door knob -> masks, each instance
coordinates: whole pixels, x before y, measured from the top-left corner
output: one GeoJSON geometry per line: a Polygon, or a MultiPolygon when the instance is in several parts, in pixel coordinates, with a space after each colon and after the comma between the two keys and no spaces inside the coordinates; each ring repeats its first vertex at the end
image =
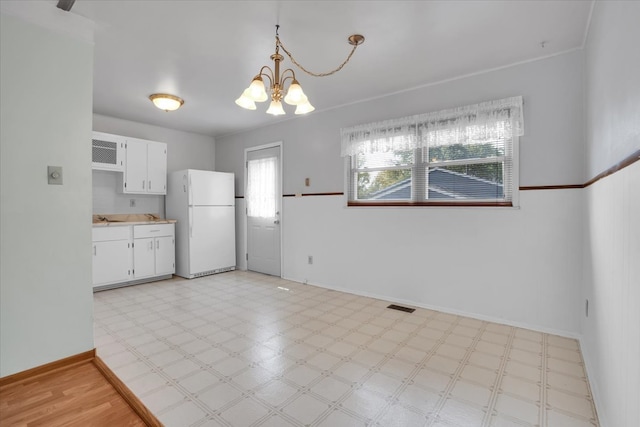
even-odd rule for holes
{"type": "Polygon", "coordinates": [[[278,224],[281,222],[279,220],[275,220],[274,223],[274,224],[278,224]]]}

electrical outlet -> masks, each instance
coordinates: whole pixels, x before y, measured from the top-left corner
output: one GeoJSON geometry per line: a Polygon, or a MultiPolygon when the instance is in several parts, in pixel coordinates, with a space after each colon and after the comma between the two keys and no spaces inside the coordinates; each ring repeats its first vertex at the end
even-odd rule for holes
{"type": "Polygon", "coordinates": [[[308,264],[311,264],[309,265],[313,264],[313,256],[309,255],[308,258],[308,264]]]}
{"type": "Polygon", "coordinates": [[[136,200],[134,199],[130,199],[130,207],[136,207],[136,200]]]}

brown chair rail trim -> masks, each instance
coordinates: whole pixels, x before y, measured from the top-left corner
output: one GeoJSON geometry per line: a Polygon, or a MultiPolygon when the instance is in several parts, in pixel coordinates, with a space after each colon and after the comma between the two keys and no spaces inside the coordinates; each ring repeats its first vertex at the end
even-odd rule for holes
{"type": "Polygon", "coordinates": [[[581,189],[585,187],[585,185],[583,184],[574,184],[572,185],[559,185],[537,186],[523,186],[519,187],[520,192],[521,191],[536,190],[545,190],[568,189],[581,189]]]}
{"type": "Polygon", "coordinates": [[[597,175],[584,184],[584,187],[587,187],[602,179],[619,171],[631,165],[640,160],[640,149],[639,149],[618,163],[597,175]]]}
{"type": "Polygon", "coordinates": [[[96,357],[95,349],[93,349],[88,351],[61,359],[39,366],[33,368],[0,378],[0,387],[30,379],[59,370],[68,368],[74,365],[91,362],[96,357]]]}
{"type": "Polygon", "coordinates": [[[322,192],[320,193],[302,193],[298,195],[294,194],[284,194],[283,197],[295,197],[300,196],[304,197],[311,196],[341,196],[345,194],[342,192],[322,192]]]}
{"type": "Polygon", "coordinates": [[[115,388],[118,393],[129,405],[134,411],[145,423],[148,427],[162,427],[163,425],[146,407],[140,400],[111,370],[97,355],[93,360],[93,362],[96,367],[110,384],[115,388]]]}

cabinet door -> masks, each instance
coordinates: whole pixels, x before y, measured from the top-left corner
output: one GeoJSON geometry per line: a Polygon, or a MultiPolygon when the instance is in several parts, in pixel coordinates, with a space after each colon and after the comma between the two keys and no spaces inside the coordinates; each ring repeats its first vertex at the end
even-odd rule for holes
{"type": "Polygon", "coordinates": [[[130,245],[128,240],[93,242],[93,285],[95,286],[112,283],[124,282],[131,279],[131,252],[130,245]]]}
{"type": "Polygon", "coordinates": [[[173,236],[164,236],[162,237],[155,238],[156,252],[156,275],[160,275],[173,274],[175,271],[175,245],[173,236]]]}
{"type": "Polygon", "coordinates": [[[155,259],[154,255],[155,251],[155,243],[153,238],[134,239],[134,248],[133,252],[134,256],[134,278],[139,279],[149,277],[155,275],[155,259]]]}
{"type": "Polygon", "coordinates": [[[166,194],[167,170],[167,153],[166,144],[162,143],[155,143],[149,142],[147,148],[147,153],[148,157],[147,164],[147,171],[148,187],[147,192],[155,194],[166,194]]]}
{"type": "Polygon", "coordinates": [[[143,141],[139,141],[134,139],[128,139],[126,149],[126,160],[124,181],[123,190],[124,193],[146,193],[148,188],[147,179],[147,143],[143,141]]]}

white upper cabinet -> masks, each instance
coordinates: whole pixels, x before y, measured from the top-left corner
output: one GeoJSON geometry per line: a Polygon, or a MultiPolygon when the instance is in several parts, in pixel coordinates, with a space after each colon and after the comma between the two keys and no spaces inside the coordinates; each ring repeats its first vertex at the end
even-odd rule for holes
{"type": "Polygon", "coordinates": [[[167,152],[167,144],[131,138],[126,138],[126,157],[124,175],[122,179],[121,192],[129,194],[157,194],[162,195],[166,194],[167,152]]]}
{"type": "Polygon", "coordinates": [[[122,192],[126,193],[147,193],[147,142],[131,139],[127,139],[126,148],[126,159],[122,192]]]}
{"type": "Polygon", "coordinates": [[[166,194],[167,176],[167,148],[166,144],[153,142],[147,144],[147,179],[148,181],[147,192],[155,194],[166,194]]]}
{"type": "Polygon", "coordinates": [[[118,191],[127,194],[149,194],[166,195],[167,173],[167,144],[163,143],[98,132],[93,132],[92,141],[92,169],[121,172],[118,176],[118,191]]]}
{"type": "Polygon", "coordinates": [[[124,162],[126,138],[121,136],[108,134],[99,132],[93,132],[92,139],[92,169],[99,170],[116,171],[120,172],[124,171],[124,162]]]}

